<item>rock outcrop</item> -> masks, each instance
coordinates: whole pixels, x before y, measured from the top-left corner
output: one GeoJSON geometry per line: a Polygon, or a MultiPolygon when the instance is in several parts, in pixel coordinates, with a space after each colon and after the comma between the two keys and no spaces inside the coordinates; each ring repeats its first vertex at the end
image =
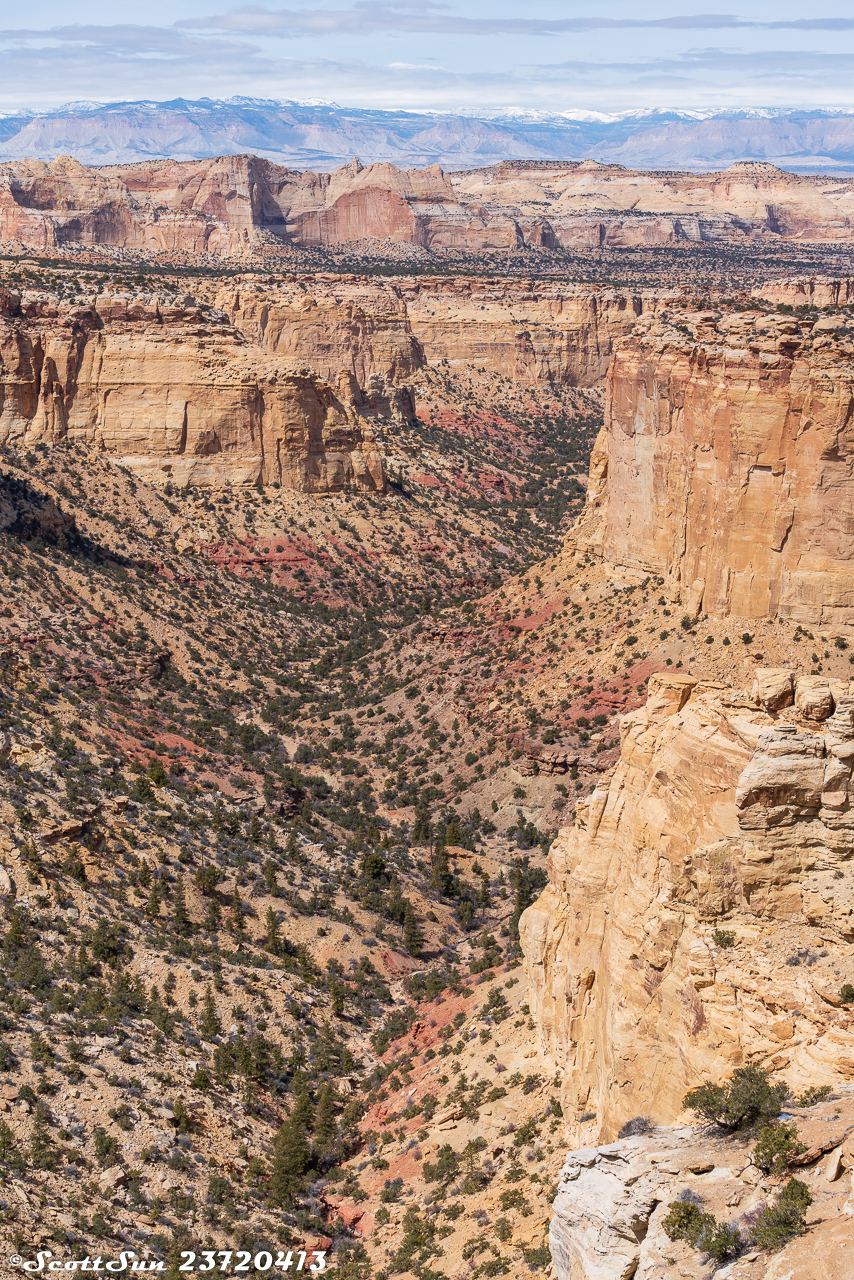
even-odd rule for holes
{"type": "Polygon", "coordinates": [[[0,297],[6,321],[0,331],[0,442],[26,446],[69,441],[105,451],[136,472],[156,480],[195,485],[277,483],[311,494],[346,489],[382,490],[385,478],[371,422],[372,415],[412,409],[404,388],[361,390],[352,373],[343,369],[333,384],[306,367],[290,368],[247,341],[222,312],[199,306],[194,300],[102,295],[90,306],[68,308],[45,294],[25,293],[0,297]]]}
{"type": "Polygon", "coordinates": [[[854,500],[852,407],[854,403],[854,348],[844,316],[800,322],[794,316],[748,313],[692,313],[668,322],[641,316],[631,335],[619,345],[610,367],[604,433],[593,459],[587,512],[575,541],[612,565],[664,575],[673,598],[681,598],[691,611],[752,617],[777,616],[830,627],[854,622],[854,574],[851,567],[852,536],[848,512],[854,500]]]}
{"type": "MultiPolygon", "coordinates": [[[[558,1280],[653,1280],[670,1269],[687,1280],[702,1280],[712,1272],[703,1254],[683,1241],[670,1239],[662,1226],[672,1204],[681,1199],[700,1204],[720,1222],[733,1225],[746,1243],[758,1215],[773,1199],[779,1181],[764,1174],[752,1161],[752,1142],[741,1136],[729,1138],[689,1126],[675,1128],[646,1126],[647,1132],[609,1144],[571,1151],[561,1171],[548,1238],[558,1280]]],[[[851,1172],[854,1167],[854,1087],[845,1086],[831,1103],[813,1108],[793,1108],[796,1128],[805,1148],[805,1166],[790,1169],[797,1177],[807,1178],[813,1198],[809,1235],[797,1238],[777,1255],[744,1248],[745,1259],[733,1276],[767,1280],[844,1280],[850,1268],[845,1256],[854,1241],[854,1221],[850,1215],[851,1172]],[[820,1258],[824,1269],[815,1270],[820,1258]]],[[[716,1272],[722,1280],[733,1271],[716,1272]]]]}
{"type": "Polygon", "coordinates": [[[594,1113],[600,1138],[611,1139],[624,1122],[639,1113],[670,1123],[680,1114],[682,1096],[700,1080],[748,1062],[782,1070],[793,1085],[854,1080],[854,1017],[839,1006],[838,958],[853,951],[854,911],[850,869],[854,855],[854,698],[846,685],[827,686],[825,709],[818,713],[812,683],[809,721],[794,706],[770,715],[746,696],[676,673],[651,677],[647,705],[622,720],[620,762],[576,812],[575,827],[561,831],[550,849],[548,888],[522,918],[520,927],[540,1050],[564,1075],[564,1113],[572,1125],[594,1113]],[[719,927],[735,934],[735,945],[718,933],[719,927]]]}
{"type": "Polygon", "coordinates": [[[329,174],[294,170],[250,154],[181,162],[165,160],[90,168],[65,155],[51,161],[17,160],[0,165],[0,240],[16,240],[43,251],[64,244],[108,244],[136,250],[149,249],[233,254],[270,237],[309,247],[376,238],[431,249],[498,250],[527,245],[543,247],[622,247],[746,239],[849,240],[854,224],[848,211],[853,179],[798,176],[763,163],[736,163],[723,172],[700,174],[632,170],[593,161],[515,161],[449,175],[436,164],[406,171],[388,163],[364,166],[356,159],[329,174]]]}

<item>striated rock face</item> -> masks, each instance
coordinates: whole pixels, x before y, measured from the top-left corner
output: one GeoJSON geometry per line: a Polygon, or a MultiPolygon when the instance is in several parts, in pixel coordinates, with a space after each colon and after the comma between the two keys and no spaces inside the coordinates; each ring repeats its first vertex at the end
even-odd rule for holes
{"type": "Polygon", "coordinates": [[[65,243],[120,245],[125,248],[235,253],[254,242],[274,237],[312,247],[371,238],[410,243],[429,249],[501,250],[527,244],[545,247],[625,247],[745,239],[848,240],[854,227],[848,208],[853,180],[797,176],[764,163],[736,163],[723,172],[702,174],[632,170],[593,161],[514,161],[448,175],[437,164],[405,171],[385,162],[364,166],[356,159],[329,174],[293,170],[249,154],[190,161],[163,160],[88,168],[66,155],[49,162],[18,160],[0,165],[0,239],[17,240],[43,250],[65,243]]]}
{"type": "Polygon", "coordinates": [[[306,368],[290,369],[249,343],[221,312],[201,308],[194,302],[102,295],[92,307],[63,308],[45,294],[0,297],[0,308],[7,318],[0,331],[0,441],[30,446],[41,441],[81,443],[108,452],[132,469],[153,479],[208,485],[274,482],[312,494],[349,488],[381,491],[384,485],[382,466],[369,417],[375,411],[393,412],[383,389],[365,393],[345,369],[334,386],[306,368]]]}
{"type": "Polygon", "coordinates": [[[575,827],[560,832],[549,853],[549,885],[519,924],[541,1053],[558,1066],[564,1078],[564,1112],[571,1125],[592,1112],[600,1135],[610,1139],[626,1120],[641,1113],[667,1123],[678,1117],[684,1093],[706,1075],[718,1079],[729,1069],[750,1061],[783,1070],[793,1085],[854,1080],[854,1018],[837,1008],[834,973],[787,965],[789,951],[820,943],[838,959],[854,940],[854,896],[847,876],[834,876],[854,859],[854,699],[846,686],[826,686],[828,718],[807,720],[794,708],[770,715],[745,696],[676,673],[651,677],[647,705],[621,722],[621,761],[577,811],[575,827]],[[727,949],[714,942],[719,925],[734,932],[740,945],[727,949]]]}
{"type": "Polygon", "coordinates": [[[225,311],[248,340],[289,367],[308,364],[322,376],[334,380],[345,369],[360,387],[367,387],[373,377],[397,385],[406,382],[425,362],[422,346],[413,331],[410,314],[399,286],[332,274],[306,281],[289,278],[276,287],[248,284],[218,292],[215,305],[225,311]]]}
{"type": "Polygon", "coordinates": [[[288,277],[276,284],[247,282],[238,287],[220,291],[214,300],[252,342],[287,362],[308,363],[325,377],[334,377],[343,368],[349,369],[360,385],[368,385],[373,376],[398,385],[427,362],[469,363],[516,381],[590,387],[603,383],[615,344],[630,333],[640,315],[653,315],[674,296],[663,290],[634,294],[549,281],[501,279],[492,283],[477,277],[418,277],[387,284],[359,277],[320,273],[312,279],[288,277]]]}
{"type": "Polygon", "coordinates": [[[519,382],[550,381],[588,388],[603,381],[616,342],[631,332],[639,316],[653,312],[664,302],[657,294],[628,294],[605,290],[591,290],[555,282],[502,280],[493,284],[478,279],[439,279],[412,280],[401,289],[412,328],[428,361],[458,360],[472,363],[519,382]]]}
{"type": "Polygon", "coordinates": [[[827,317],[801,326],[794,317],[704,313],[688,315],[678,328],[643,316],[616,352],[610,368],[604,436],[596,457],[597,477],[577,540],[613,565],[662,574],[692,611],[757,617],[777,615],[828,626],[854,622],[854,574],[851,563],[854,529],[847,514],[854,501],[852,407],[854,403],[854,343],[850,342],[844,317],[827,317]]]}

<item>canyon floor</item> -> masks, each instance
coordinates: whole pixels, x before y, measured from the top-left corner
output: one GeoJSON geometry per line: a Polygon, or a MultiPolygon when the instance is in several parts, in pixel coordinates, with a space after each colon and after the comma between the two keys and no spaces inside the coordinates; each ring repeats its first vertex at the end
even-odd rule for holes
{"type": "MultiPolygon", "coordinates": [[[[178,1269],[182,1250],[321,1251],[344,1280],[548,1274],[552,1213],[614,1161],[628,1204],[638,1177],[656,1177],[657,1208],[638,1276],[710,1277],[716,1264],[660,1229],[666,1207],[687,1189],[713,1212],[743,1218],[772,1197],[782,1179],[757,1176],[744,1143],[681,1121],[607,1143],[597,1116],[570,1113],[557,1063],[541,1054],[522,959],[518,920],[546,885],[547,850],[619,764],[621,718],[644,707],[653,674],[687,673],[751,700],[756,668],[793,668],[845,685],[854,676],[850,629],[706,615],[655,574],[609,568],[583,539],[588,467],[603,413],[604,387],[515,378],[450,352],[410,371],[415,414],[375,424],[387,482],[382,492],[312,495],[269,484],[185,488],[143,477],[106,452],[74,441],[7,442],[0,454],[0,852],[5,984],[0,989],[0,1241],[1,1253],[116,1256],[124,1247],[178,1269]],[[593,1151],[580,1173],[566,1172],[568,1146],[593,1151]]],[[[844,1088],[812,1106],[790,1108],[806,1145],[832,1131],[844,1156],[830,1181],[831,1151],[819,1153],[805,1174],[815,1191],[806,1234],[778,1253],[747,1250],[724,1275],[755,1280],[843,1279],[838,1253],[851,1245],[852,1096],[844,1088]]],[[[118,292],[189,289],[205,300],[281,269],[281,260],[206,264],[98,252],[53,260],[5,258],[0,286],[49,296],[57,314],[89,290],[89,273],[118,292]]],[[[613,281],[673,291],[686,259],[642,250],[589,260],[613,281]]],[[[348,269],[401,276],[400,249],[372,257],[358,244],[332,256],[306,252],[297,263],[343,286],[348,269]]],[[[854,979],[851,947],[834,937],[816,971],[848,1027],[836,990],[854,979]]],[[[709,271],[702,290],[741,291],[740,309],[766,266],[762,257],[709,271]]],[[[816,945],[816,929],[795,921],[777,931],[775,960],[816,945]]],[[[833,267],[836,248],[789,250],[833,267]]],[[[480,263],[485,272],[517,272],[514,256],[480,263]]],[[[746,966],[759,936],[737,943],[746,966]]],[[[676,320],[695,314],[693,291],[676,320]]]]}

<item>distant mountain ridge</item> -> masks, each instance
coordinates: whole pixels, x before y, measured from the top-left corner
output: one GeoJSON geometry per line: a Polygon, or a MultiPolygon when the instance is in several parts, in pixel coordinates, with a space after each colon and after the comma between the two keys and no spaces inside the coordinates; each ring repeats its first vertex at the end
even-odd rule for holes
{"type": "Polygon", "coordinates": [[[324,99],[280,100],[240,96],[225,99],[113,102],[80,101],[47,110],[0,113],[0,160],[51,159],[67,154],[88,165],[124,164],[161,158],[188,160],[246,153],[301,169],[329,170],[357,155],[366,163],[389,162],[408,168],[439,164],[450,170],[484,166],[510,159],[597,160],[636,168],[722,169],[737,161],[764,160],[796,173],[854,174],[854,110],[755,108],[737,110],[631,111],[614,114],[582,110],[553,113],[534,110],[429,113],[348,108],[324,99]]]}

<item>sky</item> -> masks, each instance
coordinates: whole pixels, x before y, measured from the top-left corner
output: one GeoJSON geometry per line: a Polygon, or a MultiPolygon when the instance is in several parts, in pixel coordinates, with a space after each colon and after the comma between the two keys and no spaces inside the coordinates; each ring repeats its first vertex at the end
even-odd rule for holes
{"type": "Polygon", "coordinates": [[[346,107],[479,112],[523,109],[615,112],[651,108],[712,109],[740,107],[854,108],[854,6],[850,0],[756,0],[728,13],[706,6],[650,0],[642,6],[625,0],[334,0],[321,4],[218,6],[218,0],[76,0],[33,0],[23,8],[6,0],[0,7],[0,109],[45,109],[78,100],[111,101],[232,96],[332,100],[346,107]]]}

